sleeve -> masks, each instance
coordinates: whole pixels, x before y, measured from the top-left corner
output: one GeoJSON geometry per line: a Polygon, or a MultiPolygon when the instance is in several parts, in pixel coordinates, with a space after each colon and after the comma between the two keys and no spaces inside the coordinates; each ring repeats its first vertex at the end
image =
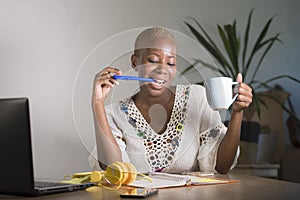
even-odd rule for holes
{"type": "MultiPolygon", "coordinates": [[[[122,159],[123,162],[129,162],[129,158],[127,153],[126,152],[126,142],[124,136],[123,138],[123,133],[121,129],[119,127],[115,119],[114,120],[114,115],[110,111],[108,108],[107,117],[108,121],[111,127],[111,130],[114,137],[121,151],[122,159]]],[[[119,114],[116,115],[120,116],[119,114]]],[[[124,121],[126,121],[125,119],[124,121]]]]}
{"type": "MultiPolygon", "coordinates": [[[[212,172],[217,173],[216,169],[215,171],[218,148],[227,131],[227,127],[224,126],[224,124],[220,124],[201,133],[200,134],[200,145],[197,160],[198,158],[198,162],[200,169],[200,171],[207,172],[212,172]]],[[[237,160],[240,152],[239,147],[238,147],[234,161],[231,167],[232,170],[237,164],[237,160]]]]}
{"type": "Polygon", "coordinates": [[[99,127],[95,126],[96,142],[96,146],[97,148],[93,150],[93,151],[89,157],[89,162],[91,167],[93,168],[97,168],[99,167],[98,162],[98,160],[102,163],[106,165],[110,165],[112,163],[116,161],[120,161],[120,153],[121,155],[121,161],[125,162],[129,162],[129,158],[126,152],[126,142],[123,136],[122,131],[118,123],[116,122],[119,121],[120,123],[120,119],[116,119],[116,117],[120,117],[120,116],[114,108],[113,105],[109,105],[111,106],[106,106],[106,113],[108,122],[111,128],[112,133],[118,145],[119,146],[117,146],[108,139],[105,135],[99,133],[102,131],[96,130],[98,128],[99,130],[99,127]]]}
{"type": "MultiPolygon", "coordinates": [[[[201,99],[199,107],[199,112],[201,113],[201,117],[199,127],[199,135],[200,145],[197,158],[200,169],[200,171],[207,172],[216,172],[215,168],[216,164],[217,154],[219,146],[225,135],[227,131],[227,128],[222,122],[219,112],[211,109],[207,101],[204,87],[197,86],[200,87],[197,92],[198,96],[198,100],[201,99]]],[[[238,148],[231,170],[237,163],[237,159],[239,155],[239,148],[238,148]]]]}

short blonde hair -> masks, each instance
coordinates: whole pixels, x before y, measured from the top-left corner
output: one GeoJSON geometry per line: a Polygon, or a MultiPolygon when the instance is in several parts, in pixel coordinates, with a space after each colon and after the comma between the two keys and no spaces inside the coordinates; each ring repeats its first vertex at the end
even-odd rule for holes
{"type": "Polygon", "coordinates": [[[149,48],[153,48],[153,44],[155,41],[165,39],[173,41],[176,44],[175,38],[173,34],[168,30],[164,28],[160,27],[151,27],[141,32],[137,37],[135,41],[134,48],[135,54],[137,50],[142,49],[149,48]]]}

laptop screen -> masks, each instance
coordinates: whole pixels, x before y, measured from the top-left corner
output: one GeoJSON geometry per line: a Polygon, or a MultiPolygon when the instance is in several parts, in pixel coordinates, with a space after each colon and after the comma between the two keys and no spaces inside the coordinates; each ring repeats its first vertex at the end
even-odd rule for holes
{"type": "Polygon", "coordinates": [[[33,174],[32,151],[31,143],[29,105],[27,98],[15,98],[13,99],[0,99],[0,169],[0,179],[2,183],[0,185],[0,193],[29,194],[33,192],[34,185],[33,174]]]}

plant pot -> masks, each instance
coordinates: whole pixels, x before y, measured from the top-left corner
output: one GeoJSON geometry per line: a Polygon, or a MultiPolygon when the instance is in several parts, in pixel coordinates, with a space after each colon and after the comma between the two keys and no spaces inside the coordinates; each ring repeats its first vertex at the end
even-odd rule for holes
{"type": "MultiPolygon", "coordinates": [[[[258,145],[260,129],[260,125],[258,122],[252,121],[243,121],[241,126],[241,130],[240,143],[239,142],[240,148],[240,155],[238,159],[238,163],[241,164],[251,164],[256,163],[258,149],[258,145]]],[[[226,121],[224,125],[228,125],[228,121],[226,121]]]]}
{"type": "Polygon", "coordinates": [[[272,161],[273,153],[275,152],[277,143],[277,135],[270,133],[263,133],[263,132],[259,134],[258,148],[256,162],[260,164],[272,163],[272,161]]]}
{"type": "Polygon", "coordinates": [[[243,121],[242,124],[241,128],[240,147],[240,155],[238,159],[238,163],[248,164],[255,163],[257,158],[258,149],[258,145],[260,129],[260,125],[258,122],[252,121],[243,121]]]}
{"type": "MultiPolygon", "coordinates": [[[[263,142],[265,146],[267,145],[274,150],[272,153],[269,153],[270,158],[267,159],[264,154],[264,160],[268,160],[272,163],[280,163],[281,158],[284,150],[285,142],[285,138],[286,134],[284,128],[283,112],[284,112],[283,108],[277,103],[284,105],[287,99],[290,95],[289,93],[281,90],[274,90],[276,89],[270,91],[257,93],[258,96],[259,94],[268,107],[261,106],[261,115],[259,119],[253,103],[248,109],[245,110],[244,115],[244,121],[255,121],[259,123],[261,127],[267,128],[269,135],[265,137],[263,142]],[[276,102],[274,99],[271,98],[276,98],[276,102]]],[[[268,151],[270,150],[265,150],[268,151]]]]}

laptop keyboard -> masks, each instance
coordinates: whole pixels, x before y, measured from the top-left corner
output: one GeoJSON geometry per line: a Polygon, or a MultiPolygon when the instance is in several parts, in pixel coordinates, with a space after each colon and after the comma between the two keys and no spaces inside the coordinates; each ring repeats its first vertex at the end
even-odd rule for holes
{"type": "Polygon", "coordinates": [[[39,188],[43,188],[52,187],[61,186],[68,185],[68,184],[56,182],[49,182],[39,181],[35,181],[35,187],[39,188]]]}

